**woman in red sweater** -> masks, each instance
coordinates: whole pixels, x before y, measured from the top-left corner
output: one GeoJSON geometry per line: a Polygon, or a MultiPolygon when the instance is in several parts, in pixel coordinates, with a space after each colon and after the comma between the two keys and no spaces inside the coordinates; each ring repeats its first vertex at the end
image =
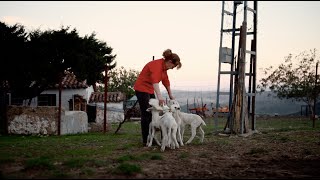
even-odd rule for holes
{"type": "Polygon", "coordinates": [[[163,58],[151,61],[146,64],[140,73],[135,83],[134,87],[135,93],[139,103],[141,114],[141,128],[142,132],[143,144],[145,146],[147,142],[148,133],[149,129],[149,125],[152,119],[151,113],[146,111],[147,108],[151,106],[148,104],[150,98],[155,98],[155,93],[160,105],[165,104],[165,101],[161,94],[159,86],[160,80],[165,87],[168,93],[170,99],[174,99],[170,87],[170,82],[167,74],[167,70],[175,68],[180,69],[182,65],[179,56],[171,51],[172,50],[168,49],[163,52],[163,58]]]}

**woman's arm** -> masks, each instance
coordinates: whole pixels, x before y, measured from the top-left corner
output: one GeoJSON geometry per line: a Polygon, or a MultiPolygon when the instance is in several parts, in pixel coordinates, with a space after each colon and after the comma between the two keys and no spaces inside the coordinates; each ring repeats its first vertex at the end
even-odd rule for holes
{"type": "Polygon", "coordinates": [[[170,86],[165,86],[166,89],[168,93],[169,97],[171,100],[175,99],[172,94],[170,86]]]}
{"type": "Polygon", "coordinates": [[[159,101],[159,105],[164,105],[165,103],[165,101],[162,96],[160,90],[159,83],[154,83],[153,85],[156,95],[156,96],[159,101]]]}

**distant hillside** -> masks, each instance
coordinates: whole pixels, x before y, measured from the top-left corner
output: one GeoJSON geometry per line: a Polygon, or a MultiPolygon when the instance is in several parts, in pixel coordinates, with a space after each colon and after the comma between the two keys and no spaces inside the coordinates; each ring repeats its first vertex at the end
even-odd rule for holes
{"type": "MultiPolygon", "coordinates": [[[[262,93],[258,93],[256,96],[256,114],[265,114],[272,115],[276,114],[280,115],[299,114],[305,111],[304,106],[302,109],[302,105],[307,105],[303,102],[299,102],[288,99],[284,99],[282,100],[276,97],[272,96],[268,96],[269,91],[262,93]]],[[[212,91],[193,91],[173,90],[173,94],[180,104],[182,108],[182,111],[187,112],[187,107],[191,108],[201,106],[205,104],[208,109],[212,109],[212,107],[216,107],[216,92],[212,91]]],[[[229,102],[229,95],[220,95],[219,102],[220,106],[228,106],[229,102]]],[[[317,112],[319,115],[320,109],[320,103],[319,103],[317,112]]],[[[167,94],[163,92],[163,96],[167,98],[167,94]]]]}

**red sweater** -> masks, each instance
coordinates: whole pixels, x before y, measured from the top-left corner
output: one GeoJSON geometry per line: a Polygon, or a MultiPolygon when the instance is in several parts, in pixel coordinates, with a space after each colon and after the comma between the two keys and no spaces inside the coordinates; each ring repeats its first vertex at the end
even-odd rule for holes
{"type": "Polygon", "coordinates": [[[137,79],[134,86],[134,90],[151,94],[154,94],[154,91],[153,84],[162,81],[162,84],[166,87],[170,86],[170,83],[165,66],[164,59],[160,59],[154,60],[147,63],[142,70],[137,79]]]}

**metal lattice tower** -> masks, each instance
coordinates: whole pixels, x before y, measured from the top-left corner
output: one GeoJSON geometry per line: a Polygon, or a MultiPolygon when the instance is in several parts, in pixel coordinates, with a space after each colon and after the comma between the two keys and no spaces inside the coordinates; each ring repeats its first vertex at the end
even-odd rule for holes
{"type": "MultiPolygon", "coordinates": [[[[229,96],[228,108],[229,108],[227,125],[232,128],[233,126],[231,116],[232,112],[231,110],[234,93],[235,92],[234,87],[239,76],[239,60],[236,65],[237,58],[239,59],[243,58],[245,63],[244,70],[248,69],[249,72],[244,71],[244,75],[245,79],[241,82],[244,87],[246,87],[243,98],[247,98],[247,114],[251,121],[251,129],[255,130],[255,104],[256,82],[256,64],[257,54],[256,49],[257,41],[256,43],[257,35],[257,1],[249,1],[253,4],[253,8],[249,8],[247,1],[222,1],[221,27],[220,34],[219,61],[218,70],[218,78],[216,102],[216,112],[214,115],[214,122],[216,130],[218,126],[219,111],[218,110],[220,106],[220,96],[225,95],[229,96]],[[220,91],[220,83],[222,75],[227,76],[229,83],[229,91],[224,92],[220,91]],[[229,10],[225,7],[226,3],[233,3],[233,9],[229,10]],[[232,21],[232,27],[225,27],[230,17],[232,21]],[[251,44],[251,50],[246,50],[246,44],[251,44]],[[243,14],[243,18],[240,17],[238,21],[237,17],[239,14],[243,14]],[[250,58],[247,62],[246,54],[250,54],[250,58]],[[250,11],[252,16],[247,16],[247,11],[250,11]],[[238,47],[236,44],[236,37],[239,41],[238,47]],[[235,53],[236,47],[238,50],[238,54],[235,53]],[[240,9],[240,11],[236,10],[240,9]]],[[[242,115],[241,119],[243,120],[245,113],[241,113],[242,115]]]]}

